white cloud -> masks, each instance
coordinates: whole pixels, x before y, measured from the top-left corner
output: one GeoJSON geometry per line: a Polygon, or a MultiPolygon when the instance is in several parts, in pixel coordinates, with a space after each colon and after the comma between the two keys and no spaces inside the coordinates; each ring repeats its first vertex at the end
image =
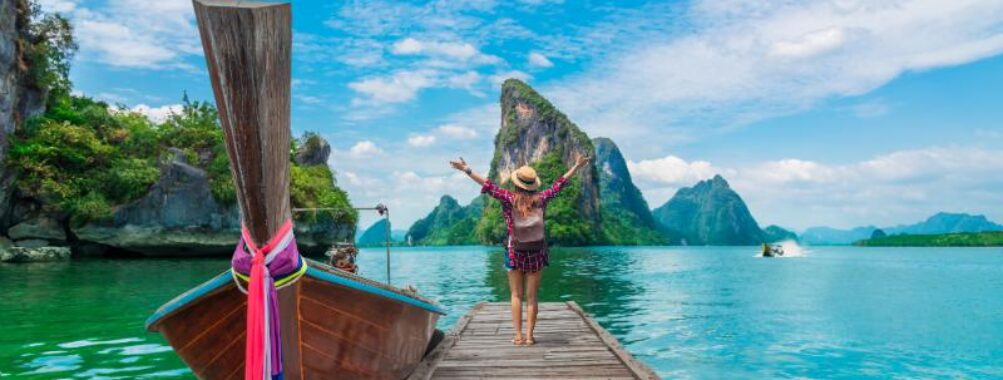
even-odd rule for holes
{"type": "Polygon", "coordinates": [[[720,172],[745,200],[761,225],[777,224],[801,229],[816,225],[847,227],[863,224],[892,225],[919,220],[939,211],[953,211],[1003,215],[1003,194],[998,191],[1003,184],[1003,150],[988,150],[977,147],[952,146],[896,151],[853,163],[835,165],[795,158],[745,164],[730,168],[721,168],[704,161],[688,161],[674,156],[628,163],[631,173],[653,207],[661,206],[679,187],[689,186],[720,172]]]}
{"type": "Polygon", "coordinates": [[[181,104],[164,105],[157,107],[151,107],[145,104],[139,104],[130,109],[131,112],[136,112],[147,116],[152,121],[158,123],[164,122],[171,114],[176,114],[180,113],[183,107],[181,104]]]}
{"type": "Polygon", "coordinates": [[[344,181],[340,183],[344,185],[352,186],[358,188],[368,188],[379,187],[382,182],[375,178],[361,175],[351,171],[344,171],[339,173],[343,177],[344,181]]]}
{"type": "Polygon", "coordinates": [[[435,73],[427,70],[418,70],[416,71],[399,71],[389,76],[379,77],[371,77],[350,83],[349,87],[355,91],[367,95],[369,100],[378,103],[399,103],[413,100],[420,90],[433,86],[436,81],[434,77],[435,73]]]}
{"type": "Polygon", "coordinates": [[[298,95],[294,97],[301,102],[307,105],[315,105],[324,103],[323,99],[319,97],[307,95],[298,95]]]}
{"type": "Polygon", "coordinates": [[[445,124],[436,128],[436,132],[448,137],[456,139],[472,139],[478,136],[477,132],[473,129],[466,127],[454,124],[445,124]]]}
{"type": "MultiPolygon", "coordinates": [[[[903,73],[970,62],[1003,53],[1003,34],[1000,30],[1003,2],[983,0],[938,1],[934,0],[878,1],[735,2],[699,1],[682,10],[678,20],[692,27],[686,32],[670,32],[657,28],[635,30],[627,35],[615,34],[615,24],[595,31],[596,35],[611,33],[619,39],[608,42],[604,58],[585,71],[541,88],[559,107],[587,129],[607,133],[628,149],[641,145],[652,130],[689,141],[722,130],[742,126],[764,118],[802,111],[830,98],[860,95],[886,84],[903,73]]],[[[664,13],[649,13],[637,22],[649,25],[644,19],[664,18],[664,13]]]]}
{"type": "Polygon", "coordinates": [[[720,173],[720,169],[716,168],[707,161],[695,161],[689,162],[677,156],[671,155],[651,160],[631,161],[627,162],[628,169],[634,179],[662,185],[683,186],[688,186],[698,181],[710,178],[720,173]]]}
{"type": "Polygon", "coordinates": [[[844,31],[839,28],[832,27],[821,30],[810,32],[800,36],[793,40],[775,42],[771,48],[771,53],[779,57],[805,58],[825,53],[841,47],[846,41],[846,37],[844,31]]]}
{"type": "Polygon", "coordinates": [[[531,52],[528,57],[528,62],[530,66],[544,68],[548,68],[554,65],[546,56],[540,53],[536,52],[531,52]]]}
{"type": "Polygon", "coordinates": [[[463,89],[476,96],[484,96],[483,77],[476,69],[484,65],[494,65],[502,62],[500,58],[483,53],[472,44],[464,42],[442,42],[416,39],[410,37],[394,42],[389,51],[396,56],[419,56],[425,58],[414,62],[408,61],[406,66],[412,68],[386,74],[372,75],[350,83],[349,87],[364,97],[354,101],[356,106],[369,105],[379,106],[389,104],[414,101],[422,90],[432,88],[448,88],[463,89]]]}
{"type": "Polygon", "coordinates": [[[407,141],[409,145],[417,147],[424,147],[432,145],[436,142],[436,137],[432,135],[410,135],[407,141]]]}
{"type": "Polygon", "coordinates": [[[382,76],[371,76],[349,83],[348,87],[365,97],[354,99],[354,105],[382,105],[415,101],[420,91],[431,88],[452,88],[466,90],[476,96],[484,96],[479,86],[483,81],[481,75],[475,71],[451,72],[450,70],[423,68],[413,70],[405,70],[382,76]]]}
{"type": "Polygon", "coordinates": [[[475,71],[468,71],[463,73],[451,76],[447,78],[447,85],[452,88],[471,89],[481,82],[482,76],[475,71]]]}
{"type": "Polygon", "coordinates": [[[410,37],[394,43],[391,48],[391,53],[399,55],[423,55],[442,59],[455,60],[477,64],[495,64],[501,62],[501,58],[483,53],[471,43],[458,42],[421,41],[410,37]]]}
{"type": "Polygon", "coordinates": [[[412,38],[406,38],[406,39],[396,42],[393,46],[391,51],[395,54],[402,55],[416,54],[421,53],[424,47],[422,43],[412,38]]]}
{"type": "Polygon", "coordinates": [[[380,203],[388,205],[393,211],[393,223],[396,228],[406,229],[416,220],[427,215],[443,195],[451,194],[462,203],[466,203],[478,194],[479,187],[463,174],[449,169],[442,170],[436,174],[425,174],[411,170],[391,170],[384,176],[374,173],[370,168],[360,167],[361,170],[341,170],[336,173],[339,185],[348,192],[354,205],[373,205],[380,203]]]}
{"type": "Polygon", "coordinates": [[[369,38],[347,38],[332,36],[327,36],[294,30],[293,41],[293,52],[295,61],[301,61],[310,63],[312,67],[335,62],[343,63],[352,69],[372,69],[386,66],[383,44],[379,41],[369,38]]]}
{"type": "Polygon", "coordinates": [[[64,13],[73,22],[75,35],[80,47],[79,58],[119,67],[153,69],[192,69],[191,64],[185,61],[188,57],[200,55],[202,52],[195,26],[191,3],[179,0],[148,2],[143,0],[124,0],[107,3],[104,7],[87,7],[78,2],[54,0],[48,0],[42,4],[44,9],[64,13]]]}
{"type": "Polygon", "coordinates": [[[1003,196],[998,190],[1003,184],[1003,152],[974,147],[934,147],[893,152],[855,163],[843,165],[832,165],[800,160],[786,160],[762,163],[741,169],[732,184],[749,202],[751,207],[773,217],[771,221],[800,228],[823,224],[847,227],[860,224],[891,225],[919,220],[939,211],[949,211],[1002,214],[999,206],[1003,196]]]}
{"type": "Polygon", "coordinates": [[[378,148],[374,142],[367,140],[358,142],[351,147],[349,151],[349,155],[355,158],[362,158],[369,157],[381,154],[382,150],[378,148]]]}
{"type": "Polygon", "coordinates": [[[442,195],[451,193],[455,194],[459,189],[461,194],[476,194],[479,189],[478,185],[472,181],[463,173],[453,170],[445,174],[437,175],[419,174],[414,171],[394,171],[392,176],[394,187],[398,192],[407,193],[413,193],[432,202],[427,203],[425,214],[432,209],[442,195]]]}

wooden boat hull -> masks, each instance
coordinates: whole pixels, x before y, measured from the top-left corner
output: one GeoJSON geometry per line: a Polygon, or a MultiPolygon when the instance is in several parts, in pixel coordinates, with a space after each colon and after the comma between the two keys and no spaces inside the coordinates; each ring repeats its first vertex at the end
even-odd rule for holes
{"type": "MultiPolygon", "coordinates": [[[[283,341],[283,366],[286,379],[401,379],[410,374],[423,357],[439,316],[445,312],[439,306],[420,298],[400,293],[396,289],[337,271],[321,263],[311,261],[307,273],[295,283],[279,291],[283,341]]],[[[147,329],[161,333],[196,376],[202,379],[237,379],[243,376],[245,342],[246,297],[234,284],[230,271],[227,271],[165,304],[147,322],[147,329]]]]}

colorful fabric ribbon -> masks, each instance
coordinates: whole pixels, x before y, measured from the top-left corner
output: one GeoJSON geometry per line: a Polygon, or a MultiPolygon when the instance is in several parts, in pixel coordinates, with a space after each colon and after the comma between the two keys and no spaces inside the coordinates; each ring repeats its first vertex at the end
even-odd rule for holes
{"type": "Polygon", "coordinates": [[[239,288],[247,294],[247,326],[245,360],[245,380],[282,380],[282,360],[280,326],[277,289],[292,283],[306,272],[307,264],[299,255],[293,234],[292,221],[288,219],[275,235],[263,247],[257,247],[252,239],[246,226],[242,226],[242,236],[232,257],[232,273],[239,288]],[[242,286],[244,282],[248,283],[246,289],[242,286]]]}

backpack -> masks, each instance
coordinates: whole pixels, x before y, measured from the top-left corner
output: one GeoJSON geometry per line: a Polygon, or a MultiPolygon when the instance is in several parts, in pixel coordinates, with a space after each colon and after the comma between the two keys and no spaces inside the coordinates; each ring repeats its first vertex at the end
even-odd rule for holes
{"type": "Polygon", "coordinates": [[[517,210],[513,210],[512,214],[513,220],[513,233],[510,239],[513,249],[520,251],[538,251],[546,248],[544,221],[543,215],[544,211],[542,207],[534,207],[529,214],[522,216],[517,210]]]}

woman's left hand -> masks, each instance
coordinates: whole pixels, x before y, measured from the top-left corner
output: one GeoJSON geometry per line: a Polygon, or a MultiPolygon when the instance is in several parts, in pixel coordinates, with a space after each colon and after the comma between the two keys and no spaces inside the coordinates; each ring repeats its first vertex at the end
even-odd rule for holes
{"type": "Polygon", "coordinates": [[[466,171],[469,167],[465,161],[461,156],[458,161],[450,161],[450,165],[455,169],[462,171],[466,171]]]}
{"type": "Polygon", "coordinates": [[[577,156],[575,165],[578,167],[583,167],[589,163],[592,159],[591,157],[580,155],[577,156]]]}

